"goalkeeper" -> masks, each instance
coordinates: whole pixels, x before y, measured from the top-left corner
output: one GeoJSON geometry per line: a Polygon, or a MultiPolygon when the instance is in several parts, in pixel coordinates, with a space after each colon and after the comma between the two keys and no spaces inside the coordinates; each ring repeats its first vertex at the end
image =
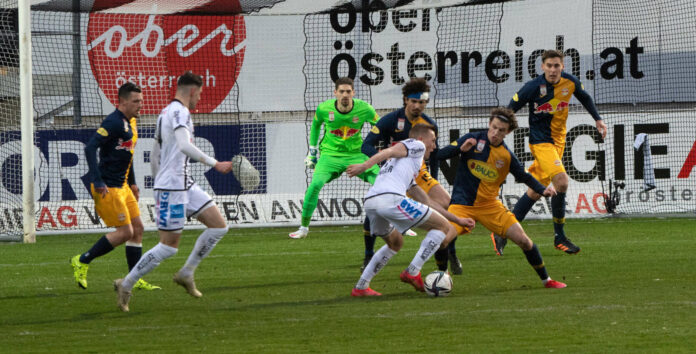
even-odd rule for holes
{"type": "MultiPolygon", "coordinates": [[[[372,106],[366,102],[354,98],[354,87],[352,79],[345,77],[336,80],[334,94],[336,98],[325,101],[318,106],[311,127],[309,141],[309,153],[305,161],[306,166],[315,169],[312,180],[307,189],[304,198],[300,228],[296,231],[289,234],[290,238],[299,239],[307,236],[311,218],[317,206],[319,192],[325,184],[339,177],[349,165],[363,163],[369,158],[361,152],[362,140],[361,133],[364,123],[369,122],[373,127],[379,118],[372,106]],[[317,147],[322,124],[325,125],[321,145],[317,147]],[[317,157],[317,150],[321,150],[321,157],[317,157]]],[[[357,176],[368,183],[373,184],[379,172],[379,167],[375,165],[357,176]]],[[[370,237],[371,245],[372,249],[374,242],[370,237]]]]}

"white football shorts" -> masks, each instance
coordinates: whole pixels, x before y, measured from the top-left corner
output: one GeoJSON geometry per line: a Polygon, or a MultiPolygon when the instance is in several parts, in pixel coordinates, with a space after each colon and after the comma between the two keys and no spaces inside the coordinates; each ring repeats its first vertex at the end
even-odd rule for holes
{"type": "Polygon", "coordinates": [[[364,203],[365,212],[370,221],[370,230],[371,234],[383,237],[389,234],[394,227],[402,234],[408,230],[418,226],[430,218],[432,211],[430,207],[404,196],[395,194],[381,194],[366,199],[364,203]]]}
{"type": "Polygon", "coordinates": [[[195,183],[187,191],[165,191],[155,190],[155,217],[158,229],[165,231],[182,231],[187,217],[194,217],[215,204],[212,198],[195,183]]]}

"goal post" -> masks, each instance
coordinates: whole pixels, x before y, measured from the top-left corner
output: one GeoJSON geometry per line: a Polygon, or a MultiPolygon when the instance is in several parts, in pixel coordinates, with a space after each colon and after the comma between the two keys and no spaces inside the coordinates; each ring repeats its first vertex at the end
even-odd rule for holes
{"type": "Polygon", "coordinates": [[[18,5],[19,45],[19,66],[21,129],[22,173],[22,207],[23,233],[22,242],[27,243],[35,243],[36,239],[34,185],[34,113],[32,105],[33,100],[32,83],[31,18],[30,1],[19,1],[18,5]]]}

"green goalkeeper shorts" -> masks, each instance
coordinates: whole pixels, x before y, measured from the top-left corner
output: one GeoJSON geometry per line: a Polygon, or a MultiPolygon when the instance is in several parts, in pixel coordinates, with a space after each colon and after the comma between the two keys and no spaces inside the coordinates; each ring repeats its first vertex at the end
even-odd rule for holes
{"type": "MultiPolygon", "coordinates": [[[[360,152],[358,154],[346,156],[333,156],[324,154],[319,157],[314,173],[313,179],[319,178],[326,181],[327,183],[339,177],[346,170],[349,165],[363,163],[369,158],[360,152]]],[[[373,185],[379,171],[379,167],[375,165],[357,177],[373,185]]]]}

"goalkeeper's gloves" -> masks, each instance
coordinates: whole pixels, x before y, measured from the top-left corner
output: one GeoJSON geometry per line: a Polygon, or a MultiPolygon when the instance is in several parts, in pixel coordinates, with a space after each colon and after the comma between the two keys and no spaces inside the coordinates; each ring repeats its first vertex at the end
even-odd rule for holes
{"type": "Polygon", "coordinates": [[[309,152],[307,156],[304,161],[306,166],[312,170],[315,166],[317,162],[317,155],[318,151],[316,147],[312,146],[309,147],[309,152]]]}

